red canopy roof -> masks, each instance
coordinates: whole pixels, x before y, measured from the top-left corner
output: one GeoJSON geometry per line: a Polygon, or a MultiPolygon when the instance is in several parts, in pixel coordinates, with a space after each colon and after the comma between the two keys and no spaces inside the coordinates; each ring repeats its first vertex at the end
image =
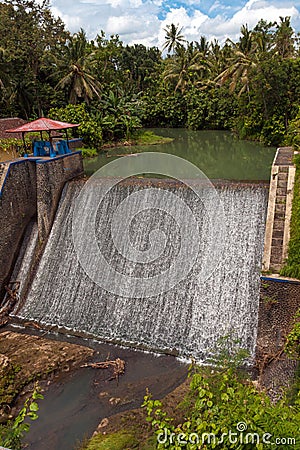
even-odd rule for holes
{"type": "Polygon", "coordinates": [[[36,120],[25,124],[19,127],[12,129],[5,130],[6,132],[13,133],[18,133],[42,131],[60,130],[70,128],[77,127],[81,124],[72,124],[58,121],[46,118],[40,118],[36,120]]]}

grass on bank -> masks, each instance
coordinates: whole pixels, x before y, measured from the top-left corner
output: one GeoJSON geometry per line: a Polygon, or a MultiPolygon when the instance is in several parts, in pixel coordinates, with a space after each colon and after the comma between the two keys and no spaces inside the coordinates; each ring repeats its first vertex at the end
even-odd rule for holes
{"type": "Polygon", "coordinates": [[[174,139],[169,137],[165,137],[157,135],[153,132],[148,130],[145,130],[138,132],[136,136],[136,144],[139,145],[153,145],[164,144],[172,142],[174,139]]]}
{"type": "Polygon", "coordinates": [[[112,433],[106,436],[106,435],[99,434],[95,436],[87,442],[86,450],[115,450],[130,449],[134,449],[138,448],[138,442],[132,434],[127,431],[119,431],[121,432],[112,433]]]}
{"type": "Polygon", "coordinates": [[[284,266],[280,273],[283,276],[300,279],[300,154],[295,156],[296,174],[294,188],[294,194],[292,206],[292,211],[290,229],[290,239],[288,249],[288,257],[284,266]]]}
{"type": "MultiPolygon", "coordinates": [[[[127,147],[129,151],[122,149],[121,153],[125,155],[128,153],[134,153],[139,150],[135,149],[134,146],[149,145],[153,145],[166,144],[171,142],[175,139],[169,137],[165,137],[157,135],[152,131],[148,130],[140,130],[135,132],[131,139],[111,142],[107,142],[101,147],[100,154],[104,151],[109,153],[110,156],[120,152],[120,147],[127,147]]],[[[82,152],[83,158],[92,158],[97,157],[99,153],[96,149],[92,148],[81,148],[82,152]]]]}

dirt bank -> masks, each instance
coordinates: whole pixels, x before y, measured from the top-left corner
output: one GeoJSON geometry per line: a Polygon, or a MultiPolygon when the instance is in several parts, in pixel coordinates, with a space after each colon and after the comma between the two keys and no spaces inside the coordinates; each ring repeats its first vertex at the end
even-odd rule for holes
{"type": "Polygon", "coordinates": [[[179,362],[174,356],[149,353],[71,336],[48,333],[46,338],[42,330],[20,329],[17,333],[11,328],[6,327],[0,334],[0,353],[4,364],[9,363],[9,372],[1,371],[2,380],[1,391],[3,404],[7,405],[4,413],[7,417],[17,412],[16,404],[20,406],[24,403],[25,398],[33,387],[34,380],[38,380],[45,398],[39,402],[38,420],[31,423],[29,432],[24,438],[24,442],[30,450],[51,450],[56,449],[73,450],[85,438],[90,438],[100,422],[104,419],[125,411],[139,409],[147,388],[157,398],[162,398],[183,382],[187,374],[187,365],[179,362]],[[95,369],[88,367],[79,367],[85,362],[115,360],[119,358],[125,361],[125,373],[117,379],[112,379],[112,370],[95,369]]]}
{"type": "MultiPolygon", "coordinates": [[[[81,446],[77,446],[77,450],[91,450],[96,448],[99,450],[114,448],[122,449],[125,448],[144,450],[148,450],[156,448],[156,443],[152,428],[146,420],[146,410],[142,408],[138,408],[132,410],[126,411],[104,419],[100,422],[91,439],[86,439],[81,446]]],[[[180,423],[184,418],[184,406],[177,407],[182,402],[189,391],[190,380],[188,377],[186,380],[162,399],[164,409],[170,417],[176,415],[176,420],[180,423]]],[[[158,397],[153,396],[154,399],[158,397]]]]}
{"type": "Polygon", "coordinates": [[[1,331],[0,336],[0,419],[2,423],[16,414],[18,406],[26,396],[32,389],[35,381],[40,380],[42,385],[49,384],[60,376],[79,366],[82,362],[87,360],[93,356],[94,350],[90,348],[69,343],[50,340],[37,336],[22,334],[10,331],[1,331]]]}

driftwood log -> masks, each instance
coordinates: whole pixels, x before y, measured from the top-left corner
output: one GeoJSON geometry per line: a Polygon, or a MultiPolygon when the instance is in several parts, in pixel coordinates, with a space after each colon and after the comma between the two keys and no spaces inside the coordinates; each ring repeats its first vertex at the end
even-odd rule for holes
{"type": "Polygon", "coordinates": [[[113,370],[113,375],[110,379],[110,380],[114,379],[118,380],[120,375],[124,374],[125,370],[125,361],[120,359],[121,358],[116,358],[116,360],[110,361],[99,362],[91,363],[87,363],[83,365],[80,366],[83,367],[89,367],[97,369],[107,369],[112,368],[113,370]]]}

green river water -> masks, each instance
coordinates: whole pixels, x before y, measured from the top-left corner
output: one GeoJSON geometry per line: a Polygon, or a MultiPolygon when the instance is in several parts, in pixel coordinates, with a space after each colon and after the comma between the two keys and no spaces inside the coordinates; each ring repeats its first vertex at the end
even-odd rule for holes
{"type": "Polygon", "coordinates": [[[232,133],[223,131],[190,131],[183,129],[152,129],[156,134],[174,139],[171,143],[155,145],[149,145],[126,147],[119,147],[111,149],[95,158],[87,159],[84,161],[85,171],[86,175],[90,175],[104,165],[122,155],[130,154],[138,152],[163,152],[175,155],[186,159],[194,164],[203,171],[206,176],[211,179],[246,180],[269,180],[272,161],[274,157],[276,148],[272,147],[266,147],[259,143],[239,140],[232,133]]]}

